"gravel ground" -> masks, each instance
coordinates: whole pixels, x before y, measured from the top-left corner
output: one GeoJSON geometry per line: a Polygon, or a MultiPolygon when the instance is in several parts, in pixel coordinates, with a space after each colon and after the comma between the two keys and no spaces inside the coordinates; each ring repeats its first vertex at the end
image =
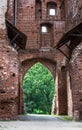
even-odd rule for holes
{"type": "Polygon", "coordinates": [[[18,120],[16,121],[0,121],[0,130],[62,130],[60,129],[65,130],[82,130],[82,122],[66,121],[63,120],[56,117],[50,116],[49,116],[41,115],[43,116],[39,115],[29,115],[27,116],[19,116],[18,120]]]}

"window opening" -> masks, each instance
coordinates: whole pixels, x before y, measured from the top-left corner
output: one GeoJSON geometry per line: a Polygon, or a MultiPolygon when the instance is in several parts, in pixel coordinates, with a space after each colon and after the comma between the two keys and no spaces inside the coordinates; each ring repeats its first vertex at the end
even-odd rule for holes
{"type": "Polygon", "coordinates": [[[56,16],[57,12],[57,4],[54,2],[48,2],[47,5],[47,16],[56,16]]]}
{"type": "Polygon", "coordinates": [[[42,32],[43,33],[47,33],[47,27],[46,26],[42,26],[41,30],[42,32]]]}
{"type": "Polygon", "coordinates": [[[54,9],[50,9],[49,11],[49,15],[54,16],[56,15],[56,10],[54,9]]]}

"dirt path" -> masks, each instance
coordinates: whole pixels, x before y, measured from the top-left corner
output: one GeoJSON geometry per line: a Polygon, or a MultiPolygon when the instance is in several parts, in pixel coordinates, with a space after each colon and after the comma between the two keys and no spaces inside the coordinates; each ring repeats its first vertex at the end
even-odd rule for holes
{"type": "Polygon", "coordinates": [[[13,121],[0,121],[0,130],[82,130],[82,122],[65,121],[55,117],[51,116],[46,116],[42,115],[44,116],[36,115],[30,115],[26,116],[20,116],[19,119],[21,120],[13,121]]]}

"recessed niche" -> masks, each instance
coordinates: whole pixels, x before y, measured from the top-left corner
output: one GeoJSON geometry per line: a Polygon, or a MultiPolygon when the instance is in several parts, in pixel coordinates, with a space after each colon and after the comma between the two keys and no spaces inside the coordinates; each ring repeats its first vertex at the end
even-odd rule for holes
{"type": "Polygon", "coordinates": [[[5,51],[9,53],[10,51],[9,50],[5,51]]]}
{"type": "Polygon", "coordinates": [[[41,12],[41,9],[37,10],[40,12],[41,12]]]}
{"type": "Polygon", "coordinates": [[[65,68],[67,67],[63,66],[62,65],[61,70],[65,70],[65,68]]]}
{"type": "Polygon", "coordinates": [[[35,16],[37,21],[41,20],[42,16],[42,5],[41,0],[36,0],[35,3],[35,16]]]}
{"type": "Polygon", "coordinates": [[[12,76],[15,77],[15,73],[13,73],[12,76]]]}
{"type": "Polygon", "coordinates": [[[47,5],[47,16],[56,16],[57,12],[57,4],[54,2],[48,2],[47,5]]]}
{"type": "Polygon", "coordinates": [[[3,69],[2,65],[1,67],[0,65],[0,69],[3,69]]]}
{"type": "Polygon", "coordinates": [[[6,107],[1,107],[1,110],[4,110],[5,108],[6,107]]]}
{"type": "Polygon", "coordinates": [[[6,93],[4,90],[0,90],[0,92],[1,94],[6,93]]]}
{"type": "Polygon", "coordinates": [[[14,67],[16,67],[17,63],[14,63],[14,67]]]}
{"type": "Polygon", "coordinates": [[[55,43],[53,41],[53,25],[50,23],[41,23],[41,39],[42,47],[45,47],[50,48],[50,46],[54,46],[51,44],[55,43]]]}

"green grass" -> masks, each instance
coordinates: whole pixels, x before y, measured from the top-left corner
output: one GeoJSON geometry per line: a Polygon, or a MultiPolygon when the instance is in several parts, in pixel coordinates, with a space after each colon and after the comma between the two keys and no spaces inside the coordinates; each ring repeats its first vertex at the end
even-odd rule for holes
{"type": "Polygon", "coordinates": [[[66,115],[55,115],[55,117],[57,117],[67,121],[72,121],[73,119],[73,118],[66,115]]]}
{"type": "Polygon", "coordinates": [[[63,116],[61,116],[61,118],[68,121],[72,121],[73,119],[73,118],[65,115],[63,116]]]}

